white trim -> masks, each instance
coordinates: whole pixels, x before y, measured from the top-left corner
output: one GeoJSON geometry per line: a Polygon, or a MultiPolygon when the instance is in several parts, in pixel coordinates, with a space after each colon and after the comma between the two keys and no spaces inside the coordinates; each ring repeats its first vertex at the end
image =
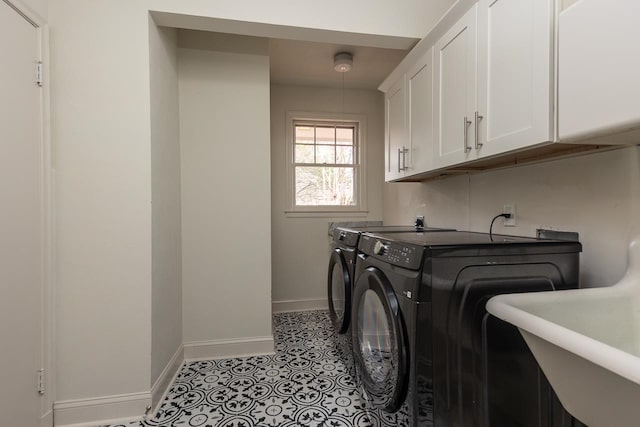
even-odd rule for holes
{"type": "Polygon", "coordinates": [[[101,421],[93,422],[85,422],[73,424],[67,424],[63,425],[56,423],[54,427],[95,427],[105,425],[127,424],[137,422],[143,422],[144,418],[137,416],[138,417],[118,418],[101,421]]]}
{"type": "Polygon", "coordinates": [[[285,127],[286,131],[286,188],[287,217],[296,212],[308,213],[310,212],[326,214],[322,216],[340,216],[344,214],[354,216],[362,216],[362,212],[368,212],[367,195],[367,157],[366,153],[367,137],[367,115],[361,114],[331,112],[287,111],[285,127]],[[294,172],[293,127],[294,121],[304,121],[306,120],[314,122],[326,121],[334,124],[338,122],[354,122],[358,124],[356,147],[356,161],[353,165],[356,171],[356,179],[354,183],[354,195],[357,203],[353,206],[296,206],[294,198],[294,184],[293,180],[294,172]]]}
{"type": "Polygon", "coordinates": [[[313,299],[291,300],[272,301],[272,313],[279,313],[303,311],[322,310],[328,310],[328,300],[324,298],[322,299],[313,299]]]}
{"type": "Polygon", "coordinates": [[[153,408],[149,416],[151,418],[155,416],[170,388],[174,382],[181,368],[184,364],[184,348],[182,343],[177,350],[155,382],[151,389],[152,408],[153,408]]]}
{"type": "Polygon", "coordinates": [[[9,7],[13,9],[26,20],[32,25],[37,28],[41,28],[47,25],[46,20],[31,8],[25,1],[21,0],[0,0],[5,2],[9,7]]]}
{"type": "Polygon", "coordinates": [[[120,423],[124,421],[131,421],[142,420],[142,414],[144,414],[147,407],[151,405],[151,392],[143,392],[94,398],[70,400],[55,402],[53,406],[54,414],[55,426],[70,426],[68,427],[94,426],[99,423],[102,424],[111,424],[120,423]]]}
{"type": "Polygon", "coordinates": [[[42,415],[40,423],[40,427],[49,427],[53,426],[53,411],[54,410],[50,409],[43,415],[42,415]]]}
{"type": "Polygon", "coordinates": [[[45,371],[45,395],[42,403],[45,414],[44,420],[49,420],[48,424],[42,424],[48,427],[54,426],[53,406],[57,396],[56,386],[57,382],[56,359],[56,343],[55,339],[56,321],[56,258],[55,175],[53,167],[53,159],[51,137],[51,108],[50,49],[50,34],[48,24],[42,23],[40,30],[42,35],[40,60],[43,65],[41,96],[43,124],[42,132],[43,155],[44,225],[44,261],[45,265],[43,299],[43,338],[44,344],[43,367],[45,371]]]}
{"type": "MultiPolygon", "coordinates": [[[[116,424],[133,421],[140,421],[144,419],[144,414],[147,407],[152,407],[153,411],[147,416],[150,418],[154,417],[184,363],[184,349],[181,344],[152,387],[150,392],[127,394],[96,398],[82,399],[54,402],[55,426],[78,427],[86,427],[107,424],[116,424]]],[[[48,425],[43,417],[42,427],[51,426],[53,417],[51,412],[48,417],[48,425]]]]}
{"type": "Polygon", "coordinates": [[[265,336],[263,337],[255,337],[234,339],[214,340],[207,341],[189,342],[184,344],[184,355],[185,361],[189,361],[213,359],[243,357],[258,355],[271,354],[275,352],[275,348],[273,336],[265,336]]]}
{"type": "Polygon", "coordinates": [[[41,425],[45,427],[51,427],[53,423],[53,413],[52,408],[56,397],[55,346],[54,336],[55,324],[55,219],[54,196],[54,179],[52,167],[50,96],[50,46],[49,27],[46,19],[34,10],[24,0],[2,0],[35,28],[38,33],[38,58],[33,58],[43,64],[42,83],[40,90],[40,111],[39,118],[41,122],[40,137],[41,188],[43,264],[41,290],[42,294],[41,311],[41,344],[42,348],[41,361],[41,366],[45,371],[45,393],[41,401],[40,413],[41,425]]]}

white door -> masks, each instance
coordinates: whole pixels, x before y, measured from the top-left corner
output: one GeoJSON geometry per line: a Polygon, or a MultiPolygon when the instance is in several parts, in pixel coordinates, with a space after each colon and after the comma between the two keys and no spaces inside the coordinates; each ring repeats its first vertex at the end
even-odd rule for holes
{"type": "Polygon", "coordinates": [[[479,0],[478,8],[478,114],[483,117],[478,123],[481,158],[519,148],[552,141],[552,43],[552,0],[479,0]]]}
{"type": "Polygon", "coordinates": [[[41,114],[40,90],[35,82],[35,68],[39,55],[39,31],[3,1],[0,1],[0,55],[2,59],[0,70],[0,281],[0,426],[31,427],[40,425],[41,397],[38,392],[38,372],[42,365],[43,297],[43,208],[41,114]]]}
{"type": "Polygon", "coordinates": [[[460,163],[469,160],[475,159],[477,155],[473,148],[475,139],[473,121],[476,105],[476,6],[474,5],[436,44],[434,48],[434,57],[436,113],[435,128],[436,141],[434,158],[437,167],[442,167],[460,163]]]}
{"type": "Polygon", "coordinates": [[[406,129],[407,125],[406,120],[406,111],[405,82],[403,77],[390,88],[385,96],[386,132],[385,138],[387,166],[385,176],[386,181],[397,179],[403,176],[406,165],[407,155],[408,150],[407,146],[406,129]]]}
{"type": "Polygon", "coordinates": [[[407,175],[419,174],[433,169],[433,95],[433,61],[432,48],[426,53],[407,74],[408,117],[409,139],[408,143],[409,147],[408,159],[409,159],[407,175]]]}

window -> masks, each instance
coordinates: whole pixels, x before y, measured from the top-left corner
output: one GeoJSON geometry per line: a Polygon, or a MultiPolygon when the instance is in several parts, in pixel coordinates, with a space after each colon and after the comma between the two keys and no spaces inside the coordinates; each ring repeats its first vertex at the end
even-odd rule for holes
{"type": "Polygon", "coordinates": [[[363,181],[364,168],[362,162],[364,117],[349,115],[338,115],[290,113],[288,122],[290,138],[288,142],[290,195],[290,212],[361,212],[365,211],[363,192],[363,181]]]}

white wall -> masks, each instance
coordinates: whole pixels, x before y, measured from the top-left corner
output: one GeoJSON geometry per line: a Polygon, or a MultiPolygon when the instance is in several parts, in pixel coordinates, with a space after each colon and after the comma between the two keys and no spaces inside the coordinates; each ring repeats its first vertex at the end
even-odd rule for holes
{"type": "Polygon", "coordinates": [[[429,225],[453,227],[462,230],[487,232],[492,217],[501,212],[504,204],[515,203],[517,207],[517,227],[503,227],[500,220],[495,221],[494,232],[533,237],[539,225],[579,232],[583,248],[581,259],[581,285],[587,287],[609,285],[618,280],[626,269],[626,248],[632,236],[640,232],[640,148],[636,146],[607,152],[471,175],[415,184],[385,184],[385,223],[406,223],[414,213],[425,213],[429,225]]]}
{"type": "MultiPolygon", "coordinates": [[[[58,367],[57,400],[64,400],[148,392],[151,381],[152,323],[152,211],[149,13],[150,8],[209,17],[262,22],[286,25],[318,27],[403,36],[423,35],[424,1],[408,0],[404,3],[372,3],[361,0],[353,4],[334,2],[336,7],[311,1],[294,4],[281,0],[277,3],[195,0],[148,0],[132,2],[127,0],[58,0],[48,5],[51,39],[52,144],[56,174],[56,355],[58,367]],[[346,9],[354,13],[335,14],[346,9]]],[[[271,274],[264,266],[270,247],[269,233],[258,233],[241,255],[255,263],[255,283],[243,282],[257,300],[236,315],[253,316],[267,328],[271,325],[260,298],[270,302],[269,289],[265,288],[271,274]]],[[[253,215],[251,222],[262,228],[264,221],[269,225],[268,190],[250,209],[266,215],[253,215]]],[[[218,294],[213,299],[197,301],[207,305],[202,312],[210,312],[224,303],[228,307],[240,307],[238,300],[218,294]]],[[[248,174],[239,178],[237,170],[219,177],[242,192],[248,185],[248,174]]],[[[250,158],[259,163],[259,177],[250,191],[268,187],[268,173],[259,159],[250,158]]],[[[234,224],[246,220],[248,212],[235,210],[223,219],[234,224]]],[[[257,106],[253,101],[244,106],[248,112],[260,107],[267,127],[269,105],[257,106]]],[[[206,333],[185,326],[185,339],[210,336],[206,333]]],[[[227,335],[257,333],[233,328],[223,332],[227,335]]],[[[48,3],[38,0],[28,0],[39,11],[48,3]]],[[[219,107],[228,100],[220,97],[210,100],[219,107]]],[[[201,274],[205,281],[211,278],[211,269],[201,274]]],[[[222,217],[218,204],[214,218],[222,217]]],[[[215,251],[208,254],[208,261],[215,258],[215,251]]],[[[269,138],[266,126],[262,137],[269,138]]],[[[220,283],[227,277],[217,276],[220,283]]]]}
{"type": "MultiPolygon", "coordinates": [[[[194,33],[181,33],[179,40],[179,71],[182,190],[183,308],[184,342],[271,336],[271,279],[269,113],[269,63],[266,40],[255,39],[263,54],[232,53],[189,48],[194,33]]],[[[201,39],[204,34],[196,34],[196,39],[201,39]]]]}
{"type": "Polygon", "coordinates": [[[149,28],[150,60],[151,151],[152,262],[151,353],[151,388],[182,343],[182,293],[181,214],[180,161],[178,93],[177,33],[176,29],[160,28],[150,19],[149,28]]]}
{"type": "Polygon", "coordinates": [[[12,0],[14,1],[9,1],[22,10],[28,11],[34,13],[46,22],[48,17],[48,0],[12,0]]]}
{"type": "Polygon", "coordinates": [[[182,13],[186,15],[215,17],[230,20],[272,24],[282,26],[305,27],[316,29],[415,38],[423,38],[455,0],[433,0],[429,1],[417,0],[382,1],[354,0],[350,1],[328,0],[321,2],[310,0],[292,2],[288,0],[274,0],[267,2],[255,0],[240,2],[236,0],[182,0],[178,6],[175,0],[155,0],[152,4],[152,9],[157,11],[182,13]]]}
{"type": "Polygon", "coordinates": [[[148,391],[150,382],[151,318],[151,201],[148,14],[141,5],[123,1],[95,1],[61,0],[48,5],[51,29],[52,135],[56,173],[56,352],[58,368],[57,399],[63,400],[148,391]]]}
{"type": "Polygon", "coordinates": [[[353,221],[382,220],[382,189],[384,169],[384,102],[382,93],[374,90],[346,90],[344,97],[344,113],[366,114],[368,124],[366,147],[368,206],[369,212],[366,217],[343,217],[305,218],[287,217],[284,212],[287,208],[286,161],[286,115],[288,111],[340,112],[342,108],[341,90],[332,89],[273,85],[271,92],[271,165],[272,170],[271,185],[272,189],[273,279],[272,297],[275,302],[281,301],[318,300],[326,303],[326,280],[329,251],[328,222],[333,221],[353,221]]]}
{"type": "MultiPolygon", "coordinates": [[[[56,173],[56,354],[58,366],[57,400],[114,395],[147,391],[151,382],[152,286],[151,131],[148,10],[153,9],[235,20],[252,20],[258,22],[420,38],[431,25],[430,2],[411,0],[403,2],[296,2],[251,2],[196,0],[147,0],[132,2],[128,0],[58,0],[48,5],[51,39],[52,140],[56,173]]],[[[466,203],[464,186],[457,192],[436,192],[438,188],[451,186],[447,184],[419,184],[436,190],[435,196],[456,206],[466,203]]],[[[42,15],[46,15],[47,1],[27,0],[42,15]]],[[[249,247],[243,257],[261,256],[263,252],[249,247]]],[[[458,221],[445,217],[449,211],[440,208],[441,223],[458,221]]],[[[603,260],[595,260],[610,276],[615,275],[603,260]]],[[[398,195],[398,200],[414,200],[419,204],[424,198],[398,195]]],[[[389,217],[400,217],[399,224],[408,221],[399,209],[389,217]]],[[[580,202],[596,211],[596,200],[580,202]]],[[[256,236],[257,245],[262,246],[268,237],[256,236]]],[[[612,167],[630,160],[617,158],[612,167]]],[[[253,315],[251,305],[242,314],[253,315]]],[[[615,238],[616,254],[622,250],[615,238]]],[[[437,3],[444,7],[449,4],[444,0],[437,3]]],[[[222,295],[212,301],[216,307],[222,295]]],[[[228,183],[230,174],[223,177],[228,183]]]]}

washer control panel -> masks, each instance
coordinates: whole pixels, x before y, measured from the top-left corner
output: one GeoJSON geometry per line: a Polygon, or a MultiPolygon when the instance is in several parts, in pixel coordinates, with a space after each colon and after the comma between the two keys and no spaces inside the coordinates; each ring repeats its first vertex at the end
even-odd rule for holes
{"type": "Polygon", "coordinates": [[[333,239],[335,243],[342,246],[351,247],[357,247],[360,235],[360,232],[352,230],[340,228],[334,229],[333,235],[333,239]]]}
{"type": "Polygon", "coordinates": [[[421,264],[424,251],[422,247],[409,244],[376,238],[375,236],[363,235],[360,240],[359,250],[367,255],[373,256],[391,264],[410,269],[418,269],[421,264]]]}

